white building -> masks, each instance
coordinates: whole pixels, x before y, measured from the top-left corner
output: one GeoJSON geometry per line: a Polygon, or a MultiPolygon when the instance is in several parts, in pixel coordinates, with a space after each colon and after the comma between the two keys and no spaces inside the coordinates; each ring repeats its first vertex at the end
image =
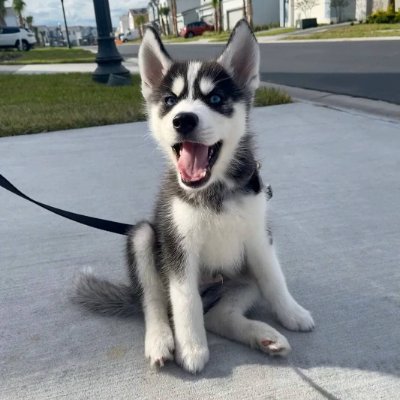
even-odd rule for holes
{"type": "MultiPolygon", "coordinates": [[[[203,20],[212,25],[214,24],[214,9],[210,0],[176,0],[177,12],[177,18],[178,32],[183,26],[193,22],[203,20]]],[[[254,26],[268,25],[275,24],[279,24],[280,18],[279,9],[280,0],[253,0],[253,22],[254,26]]],[[[224,30],[231,30],[238,21],[244,17],[244,0],[222,0],[223,26],[224,30]]],[[[149,4],[148,10],[149,14],[149,21],[157,23],[158,20],[157,11],[154,5],[149,4]]],[[[160,0],[159,7],[168,7],[172,9],[170,0],[160,0]]],[[[169,18],[170,27],[172,25],[172,14],[169,18]]]]}
{"type": "MultiPolygon", "coordinates": [[[[255,27],[264,25],[279,24],[279,0],[252,0],[253,10],[253,24],[255,27]]],[[[244,5],[248,2],[241,0],[223,0],[222,3],[223,25],[223,30],[232,30],[236,23],[245,16],[244,5]]],[[[199,20],[203,20],[211,24],[214,24],[214,9],[211,2],[208,0],[202,0],[200,9],[198,11],[199,20]]]]}
{"type": "MultiPolygon", "coordinates": [[[[388,5],[388,0],[348,0],[347,5],[348,6],[342,7],[335,6],[335,2],[331,0],[317,0],[316,5],[311,9],[305,12],[299,8],[299,0],[280,0],[280,4],[281,26],[298,26],[298,21],[304,18],[317,18],[318,24],[325,23],[335,23],[354,20],[365,20],[366,17],[376,10],[386,10],[388,5]]],[[[396,0],[396,9],[400,7],[400,0],[396,0]]]]}
{"type": "Polygon", "coordinates": [[[17,16],[15,12],[12,7],[6,7],[5,10],[5,14],[3,18],[3,21],[0,20],[0,25],[4,24],[6,26],[10,26],[15,27],[19,26],[19,21],[17,16]]]}
{"type": "Polygon", "coordinates": [[[135,18],[139,16],[143,16],[144,17],[146,22],[148,21],[148,12],[147,8],[139,8],[137,9],[130,9],[128,12],[128,21],[129,31],[132,31],[140,29],[139,28],[135,22],[135,18]]]}
{"type": "Polygon", "coordinates": [[[120,17],[118,26],[117,31],[118,34],[124,34],[129,31],[129,18],[127,14],[125,15],[123,15],[120,17]]]}

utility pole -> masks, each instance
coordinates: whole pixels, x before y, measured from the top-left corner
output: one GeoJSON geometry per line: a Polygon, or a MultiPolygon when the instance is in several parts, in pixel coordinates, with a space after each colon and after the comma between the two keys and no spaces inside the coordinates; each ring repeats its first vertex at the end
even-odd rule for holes
{"type": "Polygon", "coordinates": [[[70,42],[68,28],[66,18],[64,6],[64,0],[61,0],[62,7],[64,20],[65,27],[66,31],[66,35],[67,39],[68,48],[71,48],[71,44],[70,42]]]}
{"type": "Polygon", "coordinates": [[[96,61],[98,65],[92,76],[93,80],[100,83],[107,83],[110,85],[126,85],[130,84],[130,72],[122,64],[122,58],[116,46],[112,26],[110,9],[108,0],[93,0],[96,20],[97,30],[98,52],[96,57],[96,61]]]}

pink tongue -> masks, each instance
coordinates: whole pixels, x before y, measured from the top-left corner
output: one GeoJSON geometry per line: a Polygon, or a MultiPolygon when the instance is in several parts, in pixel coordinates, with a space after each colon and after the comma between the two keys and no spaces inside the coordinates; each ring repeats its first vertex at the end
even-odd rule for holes
{"type": "Polygon", "coordinates": [[[183,142],[178,163],[178,168],[181,176],[184,181],[194,182],[200,180],[206,175],[206,171],[208,166],[208,151],[209,147],[201,144],[189,142],[183,142]]]}

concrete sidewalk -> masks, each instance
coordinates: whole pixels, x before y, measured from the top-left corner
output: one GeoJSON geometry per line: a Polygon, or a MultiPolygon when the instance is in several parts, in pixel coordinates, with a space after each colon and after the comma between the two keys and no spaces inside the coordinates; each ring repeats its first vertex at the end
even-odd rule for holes
{"type": "MultiPolygon", "coordinates": [[[[288,337],[294,350],[287,359],[272,359],[256,351],[213,335],[208,335],[211,359],[203,373],[192,377],[170,362],[160,373],[150,369],[143,355],[144,325],[140,317],[130,319],[104,318],[84,312],[70,303],[68,297],[74,275],[89,265],[96,273],[116,281],[124,279],[124,238],[85,227],[51,214],[0,189],[0,297],[0,383],[2,400],[29,399],[195,399],[296,399],[392,400],[400,394],[400,277],[399,273],[400,201],[400,123],[308,104],[299,103],[253,110],[252,128],[258,135],[258,152],[263,180],[273,186],[274,196],[270,204],[274,234],[289,286],[297,299],[313,312],[318,327],[311,333],[290,333],[275,323],[263,305],[253,312],[253,316],[270,322],[288,337]]],[[[0,172],[29,195],[52,205],[80,213],[130,223],[149,216],[163,166],[162,157],[148,136],[145,122],[0,139],[0,172]]]]}
{"type": "MultiPolygon", "coordinates": [[[[81,73],[92,73],[97,67],[97,63],[66,63],[62,64],[39,64],[17,65],[0,65],[0,73],[23,74],[41,74],[64,73],[72,73],[76,72],[81,73]]],[[[136,58],[131,58],[123,62],[123,65],[132,73],[139,73],[138,63],[136,58]]]]}

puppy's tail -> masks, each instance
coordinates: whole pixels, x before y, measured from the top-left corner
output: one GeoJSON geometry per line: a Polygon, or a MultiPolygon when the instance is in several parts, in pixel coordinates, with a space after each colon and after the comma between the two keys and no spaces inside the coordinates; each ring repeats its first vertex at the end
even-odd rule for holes
{"type": "Polygon", "coordinates": [[[79,305],[92,312],[98,313],[107,316],[131,317],[141,312],[140,301],[140,296],[137,290],[131,286],[120,284],[115,284],[106,280],[95,277],[91,270],[86,270],[79,275],[76,279],[73,291],[71,295],[71,299],[74,303],[79,305]]]}

